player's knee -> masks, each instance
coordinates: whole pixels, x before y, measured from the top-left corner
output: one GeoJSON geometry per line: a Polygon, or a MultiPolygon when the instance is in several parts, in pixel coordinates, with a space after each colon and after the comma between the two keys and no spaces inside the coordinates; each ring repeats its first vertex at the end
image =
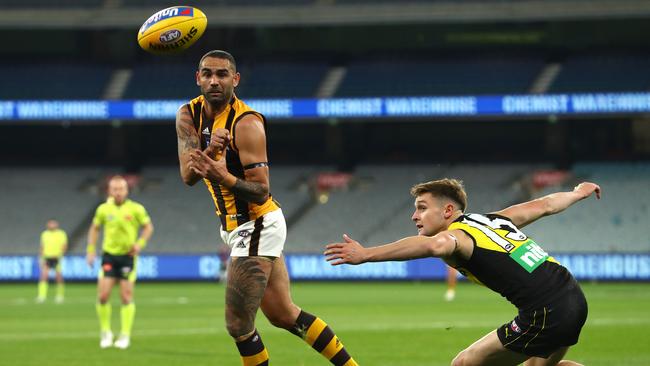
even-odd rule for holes
{"type": "Polygon", "coordinates": [[[230,336],[234,338],[238,338],[244,335],[251,333],[254,329],[254,324],[252,324],[248,321],[244,320],[240,318],[230,318],[226,320],[226,328],[230,336]]]}
{"type": "Polygon", "coordinates": [[[109,294],[100,294],[98,297],[98,302],[103,305],[107,303],[109,299],[109,294]]]}

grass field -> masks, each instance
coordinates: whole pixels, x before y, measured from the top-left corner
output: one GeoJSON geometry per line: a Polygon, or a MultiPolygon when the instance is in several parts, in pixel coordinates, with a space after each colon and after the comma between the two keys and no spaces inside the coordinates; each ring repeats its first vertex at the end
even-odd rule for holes
{"type": "MultiPolygon", "coordinates": [[[[58,306],[50,302],[38,305],[33,302],[37,284],[4,284],[0,286],[0,365],[34,366],[117,365],[159,366],[192,365],[238,366],[239,360],[236,349],[224,328],[223,311],[223,285],[203,283],[139,283],[136,289],[137,312],[131,348],[127,350],[110,349],[102,350],[98,348],[98,326],[94,309],[94,286],[90,284],[69,284],[66,289],[66,303],[58,306]]],[[[514,308],[498,296],[476,285],[460,284],[457,299],[449,304],[442,300],[444,289],[441,283],[295,283],[292,288],[295,302],[307,310],[320,316],[332,326],[352,354],[362,366],[448,365],[456,353],[476,339],[514,316],[514,308]]],[[[569,357],[590,366],[650,365],[650,336],[647,331],[650,320],[650,284],[583,284],[589,303],[589,317],[579,344],[570,351],[569,357]]],[[[286,366],[301,365],[330,365],[292,334],[272,327],[260,313],[258,327],[271,356],[271,364],[286,366]]],[[[113,294],[113,330],[119,327],[119,297],[113,294]]]]}

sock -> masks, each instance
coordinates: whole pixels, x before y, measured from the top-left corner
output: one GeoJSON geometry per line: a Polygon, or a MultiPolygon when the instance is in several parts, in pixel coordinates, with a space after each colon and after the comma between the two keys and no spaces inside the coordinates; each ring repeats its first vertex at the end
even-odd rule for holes
{"type": "Polygon", "coordinates": [[[57,297],[62,299],[64,296],[64,284],[62,283],[58,283],[57,286],[56,295],[57,297]]]}
{"type": "Polygon", "coordinates": [[[131,304],[121,306],[121,334],[128,336],[130,336],[132,327],[133,325],[136,308],[134,303],[129,303],[131,304]]]}
{"type": "Polygon", "coordinates": [[[111,331],[111,303],[102,304],[98,303],[96,305],[96,311],[99,319],[100,325],[100,330],[103,332],[111,331]]]}
{"type": "Polygon", "coordinates": [[[321,319],[304,311],[301,311],[291,332],[300,337],[315,350],[320,353],[334,365],[339,366],[359,366],[348,353],[342,343],[327,324],[321,319]]]}
{"type": "Polygon", "coordinates": [[[269,366],[269,355],[256,329],[251,336],[245,340],[236,343],[238,349],[241,356],[242,364],[244,366],[269,366]]]}
{"type": "Polygon", "coordinates": [[[38,286],[38,298],[43,299],[45,299],[47,295],[48,285],[48,281],[39,281],[38,286]]]}

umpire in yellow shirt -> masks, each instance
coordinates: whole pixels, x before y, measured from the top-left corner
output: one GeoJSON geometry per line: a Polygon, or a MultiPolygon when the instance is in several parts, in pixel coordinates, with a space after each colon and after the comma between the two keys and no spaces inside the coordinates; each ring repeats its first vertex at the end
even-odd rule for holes
{"type": "Polygon", "coordinates": [[[57,291],[55,299],[55,303],[62,303],[64,298],[64,281],[60,261],[67,249],[68,240],[67,235],[63,230],[59,228],[59,224],[57,220],[51,219],[47,221],[46,230],[41,233],[39,254],[40,258],[40,276],[38,286],[38,294],[36,300],[37,304],[44,302],[47,296],[49,271],[55,269],[57,287],[57,291]]]}
{"type": "Polygon", "coordinates": [[[113,346],[123,349],[129,348],[130,343],[130,335],[135,313],[135,305],[133,301],[133,290],[136,277],[137,256],[146,245],[154,230],[149,216],[145,208],[137,202],[127,199],[128,193],[128,183],[122,176],[115,176],[109,180],[108,189],[108,199],[98,207],[88,233],[87,258],[88,265],[92,266],[96,256],[96,246],[100,229],[103,225],[102,263],[98,281],[98,301],[96,308],[100,324],[100,348],[106,348],[113,346]],[[122,307],[121,308],[121,332],[117,340],[113,344],[113,334],[111,330],[111,305],[109,301],[112,289],[119,279],[122,307]]]}

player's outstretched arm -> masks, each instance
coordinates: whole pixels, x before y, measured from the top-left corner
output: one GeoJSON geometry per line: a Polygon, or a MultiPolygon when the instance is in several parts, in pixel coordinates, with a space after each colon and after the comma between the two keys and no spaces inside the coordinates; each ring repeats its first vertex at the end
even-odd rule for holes
{"type": "Polygon", "coordinates": [[[533,222],[542,217],[555,214],[561,212],[575,203],[590,196],[595,193],[596,197],[600,200],[601,190],[597,184],[589,182],[583,182],[576,186],[573,191],[553,193],[540,198],[523,203],[511,206],[495,213],[509,218],[516,226],[521,227],[525,226],[533,222]]]}
{"type": "Polygon", "coordinates": [[[176,126],[178,149],[178,156],[180,167],[180,174],[184,183],[188,185],[193,185],[201,179],[201,176],[197,174],[190,168],[191,164],[190,153],[200,147],[200,142],[198,134],[195,129],[191,115],[187,107],[184,105],[177,110],[176,121],[176,126]]]}
{"type": "Polygon", "coordinates": [[[389,244],[365,248],[358,242],[352,239],[346,234],[343,235],[344,242],[328,244],[324,253],[327,259],[332,265],[349,264],[359,264],[367,262],[398,261],[429,257],[446,257],[451,256],[458,247],[457,240],[455,236],[447,230],[431,237],[427,236],[413,236],[404,238],[389,244]]]}

